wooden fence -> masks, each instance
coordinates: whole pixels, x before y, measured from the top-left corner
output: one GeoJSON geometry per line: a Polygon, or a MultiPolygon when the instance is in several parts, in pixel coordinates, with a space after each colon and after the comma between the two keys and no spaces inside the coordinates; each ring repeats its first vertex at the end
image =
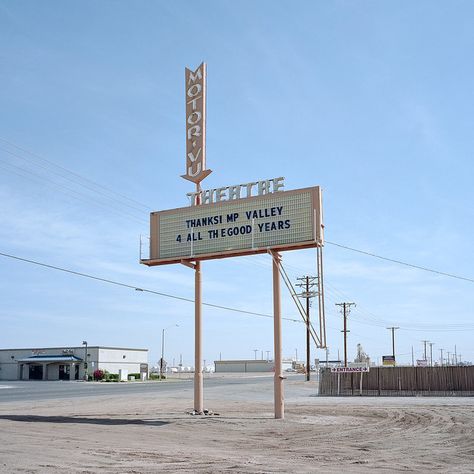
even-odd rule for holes
{"type": "Polygon", "coordinates": [[[330,368],[321,368],[319,380],[319,396],[326,396],[448,396],[474,396],[474,366],[454,366],[450,367],[376,367],[365,373],[332,373],[330,368]]]}

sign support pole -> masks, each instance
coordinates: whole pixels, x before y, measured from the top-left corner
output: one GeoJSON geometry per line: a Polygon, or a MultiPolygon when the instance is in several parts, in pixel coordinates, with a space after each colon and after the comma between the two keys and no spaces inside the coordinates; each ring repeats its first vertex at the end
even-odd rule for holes
{"type": "Polygon", "coordinates": [[[194,410],[199,414],[203,414],[203,384],[202,361],[202,325],[201,302],[202,291],[201,282],[201,262],[196,260],[194,270],[195,268],[195,361],[194,384],[194,410]]]}
{"type": "MultiPolygon", "coordinates": [[[[203,389],[202,344],[202,302],[201,304],[202,294],[201,265],[201,261],[196,261],[194,265],[195,275],[195,361],[194,384],[194,409],[198,414],[202,414],[204,410],[203,405],[203,389]]],[[[198,193],[196,199],[196,205],[201,205],[201,197],[198,193]]],[[[196,192],[200,193],[201,189],[200,183],[196,183],[196,192]]]]}
{"type": "Polygon", "coordinates": [[[274,363],[275,367],[274,380],[274,403],[275,419],[284,419],[284,391],[283,382],[284,378],[282,372],[282,345],[281,322],[280,288],[280,267],[281,257],[276,251],[270,251],[272,256],[273,264],[272,263],[273,275],[273,294],[274,316],[274,363]]]}

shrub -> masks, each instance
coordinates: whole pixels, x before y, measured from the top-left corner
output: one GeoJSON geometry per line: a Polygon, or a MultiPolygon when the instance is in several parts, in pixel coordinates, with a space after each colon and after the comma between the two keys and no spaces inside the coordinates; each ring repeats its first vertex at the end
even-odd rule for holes
{"type": "Polygon", "coordinates": [[[105,376],[106,375],[104,371],[100,369],[96,369],[93,373],[93,377],[95,381],[103,380],[105,376]]]}
{"type": "MultiPolygon", "coordinates": [[[[160,374],[156,373],[151,373],[149,377],[150,380],[159,380],[160,378],[160,374]]],[[[161,379],[166,379],[166,376],[164,375],[162,375],[161,379]]]]}

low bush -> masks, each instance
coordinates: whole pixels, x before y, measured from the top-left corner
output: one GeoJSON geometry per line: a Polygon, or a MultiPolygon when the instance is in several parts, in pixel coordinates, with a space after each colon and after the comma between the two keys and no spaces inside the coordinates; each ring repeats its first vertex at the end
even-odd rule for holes
{"type": "Polygon", "coordinates": [[[99,381],[104,379],[106,375],[105,371],[104,371],[100,369],[96,369],[93,373],[93,376],[94,380],[99,381]]]}
{"type": "MultiPolygon", "coordinates": [[[[160,374],[156,373],[151,373],[149,377],[150,380],[160,380],[160,374]]],[[[161,379],[166,379],[166,376],[164,375],[162,375],[161,379]]]]}

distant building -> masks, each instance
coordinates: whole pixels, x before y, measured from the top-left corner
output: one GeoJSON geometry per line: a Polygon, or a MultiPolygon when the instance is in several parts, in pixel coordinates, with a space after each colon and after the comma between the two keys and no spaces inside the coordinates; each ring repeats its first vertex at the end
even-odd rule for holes
{"type": "MultiPolygon", "coordinates": [[[[230,372],[240,373],[255,372],[274,372],[274,361],[258,360],[251,359],[249,360],[225,360],[215,361],[215,373],[230,372]]],[[[286,361],[285,359],[282,363],[283,370],[292,368],[292,360],[286,361]]]]}
{"type": "Polygon", "coordinates": [[[73,347],[40,348],[28,349],[0,349],[0,380],[81,380],[85,378],[86,373],[91,376],[95,370],[100,369],[118,375],[119,370],[135,373],[148,372],[148,349],[143,349],[91,346],[87,346],[87,356],[85,346],[73,347]]]}

